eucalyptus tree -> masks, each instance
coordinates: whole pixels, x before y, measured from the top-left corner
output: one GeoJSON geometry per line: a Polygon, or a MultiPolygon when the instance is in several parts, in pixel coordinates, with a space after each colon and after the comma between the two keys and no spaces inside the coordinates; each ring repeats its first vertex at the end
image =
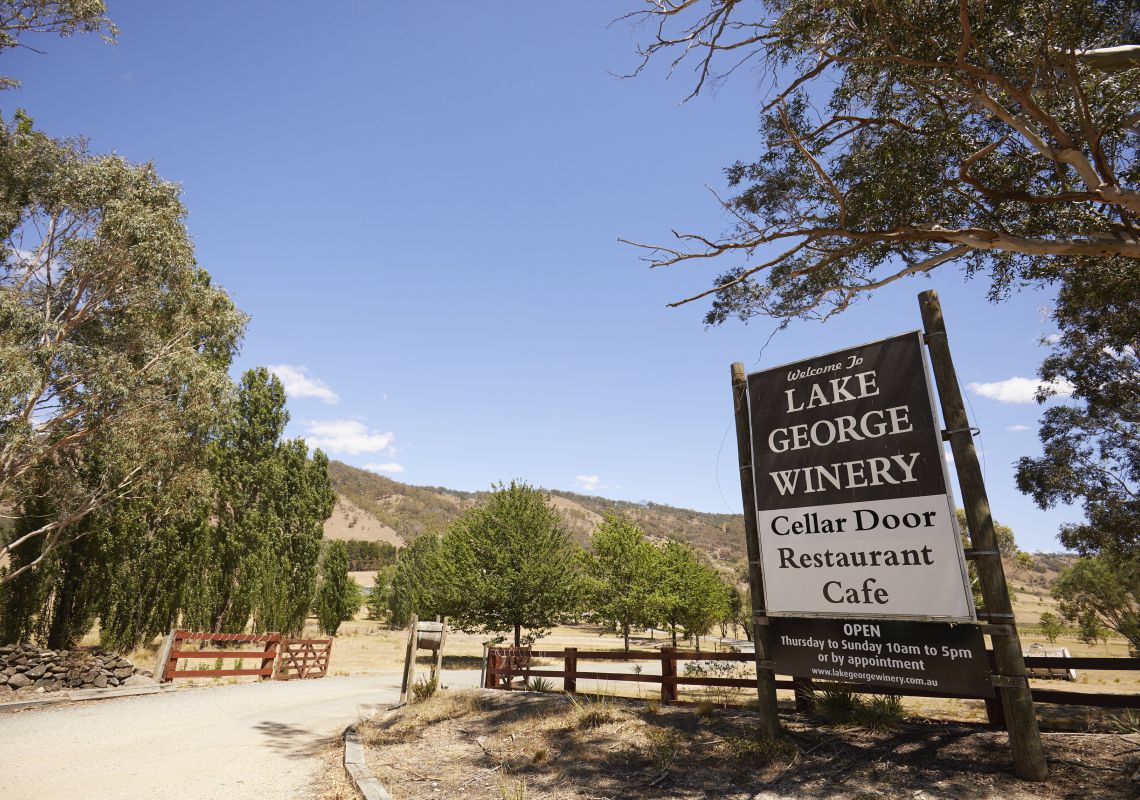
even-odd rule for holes
{"type": "Polygon", "coordinates": [[[742,67],[770,88],[759,106],[761,141],[759,156],[740,160],[725,170],[732,195],[720,201],[731,225],[725,234],[678,233],[674,244],[648,247],[653,267],[711,260],[723,268],[711,287],[676,304],[713,296],[705,321],[715,325],[730,317],[827,318],[878,287],[953,262],[967,275],[988,275],[994,299],[1021,285],[1062,282],[1101,259],[1124,264],[1140,257],[1140,165],[1137,154],[1140,113],[1140,6],[1124,0],[1000,0],[996,2],[884,2],[880,0],[700,0],[672,3],[650,1],[628,15],[651,29],[638,72],[658,56],[695,69],[690,98],[742,67]]]}
{"type": "Polygon", "coordinates": [[[1062,387],[1072,396],[1069,402],[1046,409],[1038,429],[1044,452],[1038,457],[1022,457],[1017,464],[1017,485],[1045,510],[1059,503],[1080,503],[1086,520],[1061,526],[1059,538],[1066,547],[1086,554],[1113,553],[1124,555],[1140,553],[1140,291],[1140,262],[1120,263],[1105,261],[1073,275],[1058,294],[1054,317],[1060,325],[1057,340],[1041,368],[1041,401],[1062,387]]]}
{"type": "Polygon", "coordinates": [[[134,165],[117,156],[90,155],[78,142],[55,140],[34,129],[31,120],[18,112],[13,122],[0,121],[0,508],[16,509],[38,493],[50,490],[52,513],[0,543],[0,564],[16,549],[36,538],[35,557],[0,572],[0,584],[36,567],[58,547],[86,534],[79,521],[113,502],[146,491],[145,485],[180,462],[192,470],[200,461],[202,438],[215,422],[231,385],[226,369],[244,331],[245,319],[228,297],[195,262],[177,186],[162,180],[150,165],[134,165]]]}
{"type": "MultiPolygon", "coordinates": [[[[106,14],[106,4],[101,0],[0,0],[0,54],[7,50],[19,47],[33,49],[25,40],[47,33],[65,37],[78,33],[96,33],[107,42],[113,42],[120,32],[106,14]]],[[[0,89],[12,88],[19,85],[19,81],[9,76],[0,76],[0,89]]]]}

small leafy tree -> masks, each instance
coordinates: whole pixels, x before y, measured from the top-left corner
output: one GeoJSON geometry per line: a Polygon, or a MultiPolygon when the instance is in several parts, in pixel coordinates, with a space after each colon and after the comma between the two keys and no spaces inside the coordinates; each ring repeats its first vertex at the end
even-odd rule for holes
{"type": "Polygon", "coordinates": [[[368,611],[368,620],[379,621],[388,618],[390,614],[390,596],[392,580],[395,569],[393,565],[377,571],[373,584],[367,595],[366,604],[368,611]]]}
{"type": "Polygon", "coordinates": [[[348,574],[348,556],[343,541],[332,541],[327,544],[321,563],[321,578],[316,597],[315,611],[321,631],[327,635],[335,635],[341,623],[350,618],[359,607],[359,595],[355,598],[356,606],[351,608],[350,603],[354,602],[348,574]]]}
{"type": "Polygon", "coordinates": [[[444,538],[440,568],[451,593],[444,612],[458,629],[486,633],[511,631],[516,646],[533,641],[576,612],[581,595],[578,555],[546,495],[527,484],[513,481],[508,485],[497,484],[487,501],[471,509],[452,525],[444,538]]]}
{"type": "Polygon", "coordinates": [[[1100,641],[1107,645],[1107,639],[1110,631],[1092,614],[1083,614],[1078,619],[1078,638],[1084,643],[1093,648],[1100,641]]]}
{"type": "Polygon", "coordinates": [[[1062,613],[1070,619],[1077,620],[1088,616],[1128,640],[1131,652],[1140,652],[1140,559],[1135,556],[1124,556],[1113,554],[1103,554],[1096,556],[1084,556],[1060,575],[1054,584],[1052,594],[1059,602],[1062,613]]]}
{"type": "Polygon", "coordinates": [[[623,636],[625,651],[629,650],[630,629],[634,626],[647,626],[653,624],[651,603],[655,587],[660,578],[660,562],[657,549],[645,536],[640,527],[626,517],[608,514],[590,537],[590,552],[584,554],[583,560],[588,616],[616,626],[623,636]]]}
{"type": "Polygon", "coordinates": [[[691,635],[700,636],[705,634],[727,613],[729,605],[729,588],[712,567],[703,561],[691,546],[671,539],[661,549],[661,579],[657,589],[654,605],[658,617],[668,625],[671,631],[673,647],[677,645],[677,629],[680,625],[691,635]]]}
{"type": "Polygon", "coordinates": [[[1051,644],[1055,643],[1060,636],[1064,633],[1065,627],[1061,619],[1056,615],[1051,612],[1044,612],[1041,617],[1039,623],[1042,633],[1051,644]]]}

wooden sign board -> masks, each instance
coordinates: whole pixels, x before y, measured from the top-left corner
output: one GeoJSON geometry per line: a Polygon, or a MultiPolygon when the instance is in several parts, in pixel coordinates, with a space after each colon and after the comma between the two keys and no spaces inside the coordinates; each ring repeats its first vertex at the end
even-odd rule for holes
{"type": "Polygon", "coordinates": [[[916,331],[750,374],[747,383],[757,527],[767,615],[780,616],[970,622],[976,619],[920,332],[916,331]]]}

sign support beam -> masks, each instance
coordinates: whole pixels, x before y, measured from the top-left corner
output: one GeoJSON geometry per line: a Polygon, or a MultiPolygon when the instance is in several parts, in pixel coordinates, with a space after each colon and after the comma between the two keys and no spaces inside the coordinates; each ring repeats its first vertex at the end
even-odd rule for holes
{"type": "Polygon", "coordinates": [[[753,618],[753,635],[759,709],[761,738],[773,740],[780,736],[774,666],[771,659],[770,627],[766,624],[757,624],[765,614],[763,577],[760,568],[760,558],[752,459],[751,426],[747,396],[747,383],[744,365],[738,362],[731,365],[731,376],[740,470],[740,480],[743,504],[745,534],[749,564],[748,569],[753,618]]]}
{"type": "MultiPolygon", "coordinates": [[[[1008,620],[1008,633],[991,632],[997,672],[993,685],[1001,687],[999,693],[1009,735],[1015,771],[1024,780],[1041,781],[1048,777],[1048,769],[1043,750],[1032,697],[1026,678],[1025,666],[1000,557],[975,559],[987,617],[1008,620]]],[[[997,551],[997,541],[987,495],[948,342],[944,318],[937,292],[930,290],[918,294],[926,341],[935,378],[944,421],[952,451],[973,548],[980,551],[997,551]]]]}

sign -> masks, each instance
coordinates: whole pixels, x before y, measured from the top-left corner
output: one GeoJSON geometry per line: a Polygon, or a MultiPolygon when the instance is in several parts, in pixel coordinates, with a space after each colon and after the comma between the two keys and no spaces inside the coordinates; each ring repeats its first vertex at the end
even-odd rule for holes
{"type": "Polygon", "coordinates": [[[748,394],[758,532],[767,615],[972,621],[976,619],[930,386],[921,334],[917,331],[748,375],[748,394]]]}
{"type": "Polygon", "coordinates": [[[900,693],[919,690],[973,697],[994,697],[989,664],[981,631],[977,625],[951,625],[943,623],[872,620],[782,619],[773,617],[770,621],[771,656],[778,672],[819,681],[853,682],[893,689],[900,693]]]}

